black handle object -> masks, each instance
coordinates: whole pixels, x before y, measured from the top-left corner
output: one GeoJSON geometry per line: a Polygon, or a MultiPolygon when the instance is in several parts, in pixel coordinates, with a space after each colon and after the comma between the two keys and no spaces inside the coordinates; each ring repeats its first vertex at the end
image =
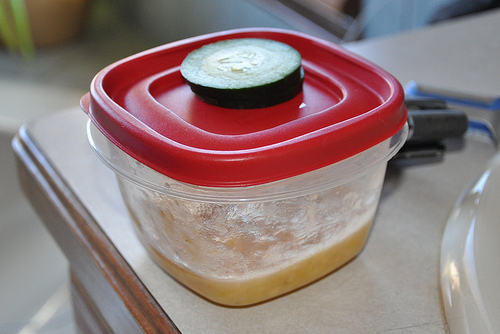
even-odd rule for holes
{"type": "Polygon", "coordinates": [[[444,145],[439,142],[434,142],[424,142],[420,143],[414,142],[407,142],[397,153],[392,159],[395,160],[411,160],[417,158],[438,159],[443,157],[445,153],[446,149],[444,145]]]}
{"type": "Polygon", "coordinates": [[[423,110],[408,110],[408,122],[410,130],[409,136],[407,141],[439,141],[447,138],[460,137],[464,135],[468,128],[468,118],[465,112],[449,109],[427,109],[423,110]]]}
{"type": "Polygon", "coordinates": [[[408,110],[415,110],[436,109],[447,109],[448,105],[446,101],[444,100],[433,98],[414,97],[410,98],[406,98],[405,100],[405,104],[408,110]]]}

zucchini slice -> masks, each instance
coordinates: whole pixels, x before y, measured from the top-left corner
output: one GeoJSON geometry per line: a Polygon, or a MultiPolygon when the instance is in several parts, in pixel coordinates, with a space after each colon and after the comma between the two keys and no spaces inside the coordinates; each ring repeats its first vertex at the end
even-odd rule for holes
{"type": "Polygon", "coordinates": [[[304,74],[301,64],[301,55],[297,50],[284,43],[268,39],[254,38],[242,38],[238,39],[231,39],[208,44],[189,53],[182,63],[181,68],[181,73],[194,93],[201,99],[208,103],[226,108],[245,109],[268,107],[289,100],[301,92],[304,74]]]}

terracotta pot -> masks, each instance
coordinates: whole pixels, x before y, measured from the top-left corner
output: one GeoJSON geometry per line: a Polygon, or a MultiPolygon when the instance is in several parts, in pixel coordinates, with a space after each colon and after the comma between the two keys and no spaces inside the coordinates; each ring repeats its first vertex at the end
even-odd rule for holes
{"type": "Polygon", "coordinates": [[[25,0],[34,43],[37,47],[57,44],[68,41],[75,37],[81,32],[85,22],[88,11],[89,4],[89,0],[25,0]]]}

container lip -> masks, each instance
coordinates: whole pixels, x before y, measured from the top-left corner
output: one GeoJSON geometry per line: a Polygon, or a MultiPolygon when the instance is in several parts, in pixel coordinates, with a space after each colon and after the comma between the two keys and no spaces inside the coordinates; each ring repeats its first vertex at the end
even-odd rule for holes
{"type": "MultiPolygon", "coordinates": [[[[115,145],[138,161],[171,178],[190,184],[208,187],[243,187],[265,184],[303,174],[332,164],[364,151],[394,135],[402,128],[406,121],[403,89],[397,80],[384,70],[336,45],[304,34],[278,29],[252,29],[226,31],[183,40],[137,54],[113,64],[99,72],[93,80],[84,109],[97,128],[115,145]],[[274,39],[289,44],[302,54],[305,72],[304,91],[292,100],[274,107],[264,108],[278,119],[275,125],[265,121],[261,128],[250,128],[231,134],[228,126],[221,130],[205,122],[200,125],[187,116],[175,111],[175,104],[189,100],[190,112],[197,113],[208,110],[207,106],[187,95],[184,82],[179,81],[179,65],[189,52],[205,44],[225,39],[244,37],[257,37],[274,39]],[[289,119],[284,116],[290,109],[299,116],[289,119]],[[309,111],[300,108],[303,104],[314,106],[309,111]],[[318,107],[312,101],[327,101],[318,107]],[[168,99],[170,92],[175,97],[168,99]]],[[[220,110],[209,109],[215,114],[220,110]]],[[[259,120],[268,118],[254,116],[259,120]]]]}
{"type": "Polygon", "coordinates": [[[99,159],[119,177],[148,190],[181,199],[193,201],[215,203],[227,203],[260,202],[276,200],[282,200],[312,194],[345,184],[370,172],[387,163],[399,150],[404,144],[408,135],[408,125],[406,124],[393,136],[362,153],[355,155],[337,163],[300,175],[260,185],[227,188],[199,186],[172,179],[148,167],[127,154],[110,142],[89,119],[87,126],[87,137],[91,147],[99,159]]]}

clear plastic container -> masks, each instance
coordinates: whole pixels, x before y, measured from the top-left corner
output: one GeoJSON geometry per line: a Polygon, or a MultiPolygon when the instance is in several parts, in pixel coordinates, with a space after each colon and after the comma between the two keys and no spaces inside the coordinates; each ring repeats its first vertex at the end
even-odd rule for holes
{"type": "Polygon", "coordinates": [[[88,126],[88,137],[92,147],[103,162],[116,173],[120,189],[140,240],[159,264],[176,279],[204,297],[221,304],[235,306],[254,304],[283,294],[315,281],[338,268],[356,256],[364,246],[377,208],[388,161],[406,141],[407,127],[403,127],[396,135],[361,153],[327,167],[298,176],[266,184],[240,188],[201,187],[177,181],[155,171],[126,154],[112,143],[89,121],[88,126]]]}
{"type": "Polygon", "coordinates": [[[97,156],[116,173],[121,191],[139,239],[161,267],[187,287],[216,303],[235,306],[250,305],[281,295],[315,281],[338,268],[357,255],[365,244],[378,203],[387,162],[402,146],[407,137],[406,112],[402,87],[394,77],[376,66],[338,46],[300,33],[273,29],[257,28],[215,33],[169,44],[140,53],[112,64],[98,73],[92,82],[90,92],[82,100],[82,107],[89,117],[88,137],[97,156]],[[180,64],[189,52],[206,44],[226,39],[248,37],[269,38],[289,44],[301,53],[304,76],[302,92],[286,102],[266,108],[235,110],[207,104],[196,97],[180,74],[180,64]]]}

